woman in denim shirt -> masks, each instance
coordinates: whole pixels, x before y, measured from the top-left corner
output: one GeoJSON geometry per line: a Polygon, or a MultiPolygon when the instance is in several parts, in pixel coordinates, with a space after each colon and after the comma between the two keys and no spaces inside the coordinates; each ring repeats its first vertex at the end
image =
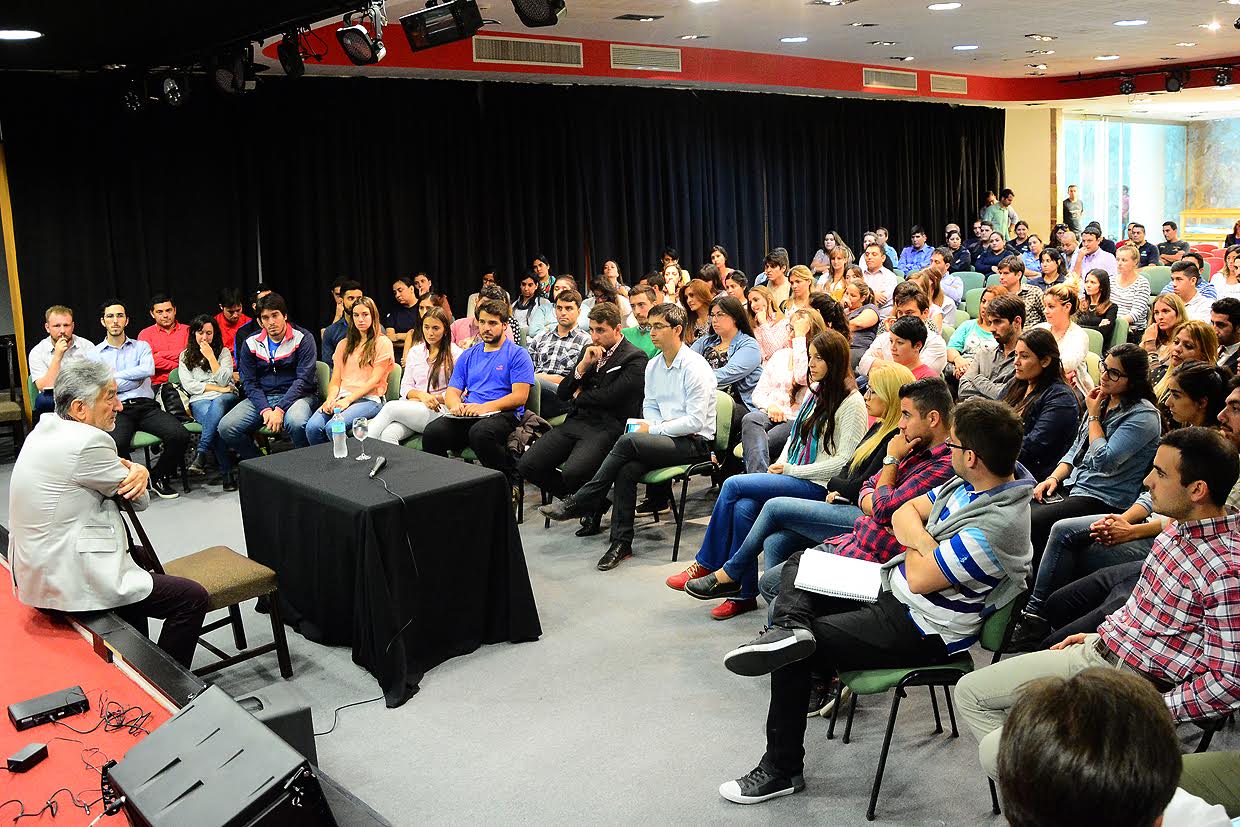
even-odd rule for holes
{"type": "Polygon", "coordinates": [[[714,371],[718,388],[732,396],[734,400],[729,455],[734,444],[740,441],[742,417],[754,410],[752,396],[762,372],[762,352],[753,334],[748,317],[741,302],[732,296],[721,296],[712,300],[709,307],[710,330],[692,343],[691,349],[704,357],[714,371]]]}
{"type": "Polygon", "coordinates": [[[1148,356],[1139,346],[1125,343],[1111,350],[1104,362],[1099,385],[1086,396],[1086,415],[1081,422],[1072,445],[1048,478],[1034,489],[1032,508],[1032,542],[1036,559],[1040,558],[1052,526],[1060,519],[1103,513],[1121,513],[1136,500],[1150,466],[1161,435],[1161,423],[1149,377],[1148,356]]]}

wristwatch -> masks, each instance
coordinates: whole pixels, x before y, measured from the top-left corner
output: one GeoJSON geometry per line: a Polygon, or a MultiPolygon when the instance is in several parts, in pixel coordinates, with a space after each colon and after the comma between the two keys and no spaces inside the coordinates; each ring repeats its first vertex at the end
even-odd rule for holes
{"type": "Polygon", "coordinates": [[[1087,418],[1087,423],[1090,422],[1100,421],[1100,417],[1096,415],[1089,415],[1087,418]]]}
{"type": "Polygon", "coordinates": [[[899,460],[895,457],[890,455],[886,455],[881,463],[885,466],[888,466],[897,464],[899,460]]]}

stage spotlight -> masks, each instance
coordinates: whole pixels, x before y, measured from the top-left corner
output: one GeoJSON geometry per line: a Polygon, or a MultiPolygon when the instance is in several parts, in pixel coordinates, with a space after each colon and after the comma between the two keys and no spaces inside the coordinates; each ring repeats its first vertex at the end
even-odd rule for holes
{"type": "Polygon", "coordinates": [[[1233,25],[1236,29],[1240,30],[1240,18],[1237,18],[1233,25]]]}
{"type": "Polygon", "coordinates": [[[222,92],[228,94],[242,94],[245,90],[245,66],[247,55],[247,50],[241,47],[237,47],[211,59],[210,71],[215,87],[222,92]]]}
{"type": "Polygon", "coordinates": [[[301,51],[299,30],[293,29],[283,35],[282,39],[276,50],[279,61],[287,77],[296,78],[303,76],[305,72],[305,66],[301,51]]]}
{"type": "Polygon", "coordinates": [[[566,9],[564,0],[512,0],[513,7],[521,21],[526,27],[543,27],[556,25],[566,9]]]}
{"type": "Polygon", "coordinates": [[[1166,75],[1164,87],[1168,93],[1178,93],[1187,85],[1189,78],[1189,73],[1186,71],[1178,71],[1174,72],[1170,72],[1166,75]]]}
{"type": "Polygon", "coordinates": [[[412,50],[417,51],[472,37],[484,24],[476,0],[449,0],[445,2],[434,2],[426,8],[400,18],[400,23],[406,35],[412,50]]]}
{"type": "Polygon", "coordinates": [[[126,111],[135,114],[142,112],[145,107],[147,98],[145,90],[145,85],[143,79],[135,78],[130,81],[122,95],[122,103],[126,111]]]}
{"type": "Polygon", "coordinates": [[[1216,86],[1229,86],[1232,82],[1232,67],[1220,67],[1216,69],[1214,76],[1214,82],[1216,86]]]}
{"type": "Polygon", "coordinates": [[[1120,93],[1127,96],[1133,95],[1136,91],[1135,79],[1127,77],[1121,80],[1119,87],[1120,93]]]}
{"type": "Polygon", "coordinates": [[[343,26],[336,31],[336,36],[347,57],[356,65],[365,65],[379,63],[386,56],[386,49],[383,43],[383,28],[386,23],[386,14],[383,2],[378,0],[360,11],[346,15],[343,20],[343,26]]]}
{"type": "Polygon", "coordinates": [[[174,75],[168,75],[163,78],[160,86],[162,97],[169,106],[175,107],[179,107],[184,101],[186,86],[182,80],[178,80],[174,75]]]}

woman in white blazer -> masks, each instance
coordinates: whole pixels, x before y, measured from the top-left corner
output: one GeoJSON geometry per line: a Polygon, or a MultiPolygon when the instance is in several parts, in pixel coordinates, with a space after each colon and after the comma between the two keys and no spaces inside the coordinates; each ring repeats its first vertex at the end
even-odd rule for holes
{"type": "Polygon", "coordinates": [[[21,602],[37,608],[73,612],[113,610],[145,634],[148,616],[165,620],[158,645],[189,669],[209,598],[203,586],[189,579],[145,572],[131,557],[119,507],[112,497],[119,494],[139,510],[147,508],[149,473],[145,467],[120,458],[110,434],[121,406],[110,367],[92,359],[78,359],[62,367],[55,391],[55,414],[42,417],[25,442],[15,463],[10,484],[10,531],[9,554],[16,593],[21,602]]]}

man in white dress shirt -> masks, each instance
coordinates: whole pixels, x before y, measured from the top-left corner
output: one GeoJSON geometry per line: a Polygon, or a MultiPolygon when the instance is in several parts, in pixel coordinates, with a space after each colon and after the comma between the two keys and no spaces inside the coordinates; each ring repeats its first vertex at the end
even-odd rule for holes
{"type": "Polygon", "coordinates": [[[54,410],[53,387],[61,365],[80,356],[88,356],[95,345],[82,337],[76,335],[72,308],[61,305],[52,305],[45,313],[45,326],[48,336],[33,347],[28,356],[29,374],[39,392],[32,401],[34,418],[36,422],[40,415],[54,410]]]}
{"type": "Polygon", "coordinates": [[[198,583],[184,578],[146,572],[129,555],[127,536],[116,495],[131,501],[136,511],[147,508],[150,474],[144,466],[120,458],[109,434],[122,407],[111,368],[94,359],[75,359],[60,368],[55,387],[55,414],[43,417],[27,439],[14,466],[10,483],[10,527],[9,556],[16,595],[27,606],[73,613],[111,609],[145,634],[148,617],[164,619],[158,645],[189,669],[208,603],[207,591],[198,583]]]}

